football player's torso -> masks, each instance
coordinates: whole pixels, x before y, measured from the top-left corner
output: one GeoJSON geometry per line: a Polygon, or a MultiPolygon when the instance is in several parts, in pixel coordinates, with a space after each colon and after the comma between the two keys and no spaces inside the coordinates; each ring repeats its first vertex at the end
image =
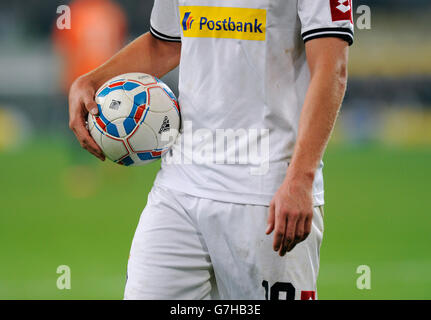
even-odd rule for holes
{"type": "Polygon", "coordinates": [[[264,107],[266,103],[268,80],[277,81],[278,75],[272,72],[273,68],[293,72],[290,56],[300,57],[304,47],[300,33],[300,23],[298,17],[296,0],[178,0],[179,19],[182,41],[182,51],[180,79],[180,99],[183,106],[184,120],[194,120],[197,128],[260,128],[267,125],[263,122],[268,111],[264,107]],[[205,117],[197,117],[204,110],[205,117]],[[247,113],[242,109],[247,105],[247,113]]]}

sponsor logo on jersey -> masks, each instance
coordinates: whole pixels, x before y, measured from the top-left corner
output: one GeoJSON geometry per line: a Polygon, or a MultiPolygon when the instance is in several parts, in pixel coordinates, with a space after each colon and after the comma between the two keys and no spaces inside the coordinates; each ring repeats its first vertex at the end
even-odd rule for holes
{"type": "Polygon", "coordinates": [[[316,299],[315,292],[316,291],[301,291],[301,300],[314,300],[316,299]]]}
{"type": "Polygon", "coordinates": [[[182,19],[182,28],[184,37],[204,38],[219,38],[247,40],[264,41],[266,36],[266,9],[261,9],[221,7],[197,6],[180,6],[179,8],[182,19]]]}
{"type": "Polygon", "coordinates": [[[352,10],[352,1],[350,0],[329,0],[331,9],[332,21],[344,21],[349,20],[353,23],[352,10]]]}
{"type": "Polygon", "coordinates": [[[186,12],[184,15],[184,17],[182,23],[182,27],[184,31],[185,31],[189,30],[192,26],[192,24],[194,21],[193,17],[191,16],[191,12],[186,12]]]}

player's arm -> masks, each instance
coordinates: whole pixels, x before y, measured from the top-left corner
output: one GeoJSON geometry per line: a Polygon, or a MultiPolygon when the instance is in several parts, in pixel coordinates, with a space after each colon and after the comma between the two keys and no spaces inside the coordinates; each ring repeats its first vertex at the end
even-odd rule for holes
{"type": "Polygon", "coordinates": [[[120,74],[131,72],[141,72],[153,75],[159,78],[175,68],[179,64],[181,48],[181,43],[159,40],[149,33],[146,33],[121,50],[106,63],[89,73],[80,77],[72,84],[69,95],[69,126],[76,136],[82,147],[86,149],[101,160],[105,158],[102,151],[90,135],[85,125],[88,112],[95,114],[99,113],[94,99],[95,93],[100,86],[111,78],[120,74]]]}
{"type": "Polygon", "coordinates": [[[288,251],[292,250],[298,243],[306,239],[311,230],[311,225],[313,216],[312,187],[316,170],[322,157],[334,125],[345,93],[347,78],[348,42],[338,38],[319,38],[306,42],[306,54],[311,76],[311,80],[301,114],[297,140],[291,162],[288,168],[286,177],[282,185],[275,195],[270,206],[267,235],[275,229],[273,247],[282,256],[288,251]]]}

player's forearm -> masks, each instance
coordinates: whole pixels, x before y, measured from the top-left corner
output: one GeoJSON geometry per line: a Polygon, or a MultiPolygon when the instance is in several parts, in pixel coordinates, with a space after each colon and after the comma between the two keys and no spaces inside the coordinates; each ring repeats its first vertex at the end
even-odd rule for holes
{"type": "Polygon", "coordinates": [[[141,72],[153,75],[160,78],[161,77],[176,67],[179,63],[181,47],[181,43],[162,41],[154,38],[150,33],[146,33],[135,40],[125,47],[104,64],[86,75],[87,79],[93,83],[96,88],[101,86],[106,81],[117,75],[132,72],[141,72]]]}
{"type": "Polygon", "coordinates": [[[298,178],[303,181],[313,182],[315,172],[322,157],[335,123],[345,92],[347,80],[347,49],[345,49],[338,58],[330,58],[321,57],[311,62],[310,67],[312,76],[309,88],[306,97],[300,119],[297,141],[295,147],[294,153],[289,170],[289,176],[293,179],[298,178]]]}

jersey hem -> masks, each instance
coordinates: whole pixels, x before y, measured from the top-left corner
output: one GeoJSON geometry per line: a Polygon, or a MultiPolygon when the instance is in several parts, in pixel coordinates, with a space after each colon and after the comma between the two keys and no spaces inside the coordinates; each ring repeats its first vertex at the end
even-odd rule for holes
{"type": "MultiPolygon", "coordinates": [[[[172,190],[178,193],[187,194],[195,197],[213,200],[215,201],[239,204],[256,205],[264,206],[268,206],[272,199],[274,195],[272,194],[261,194],[241,193],[230,191],[229,192],[216,190],[203,188],[200,187],[198,188],[189,185],[178,188],[171,184],[167,184],[162,181],[158,181],[161,179],[156,179],[154,183],[155,186],[164,188],[170,190],[172,190]]],[[[324,191],[317,193],[313,194],[313,206],[324,206],[324,191]]]]}

